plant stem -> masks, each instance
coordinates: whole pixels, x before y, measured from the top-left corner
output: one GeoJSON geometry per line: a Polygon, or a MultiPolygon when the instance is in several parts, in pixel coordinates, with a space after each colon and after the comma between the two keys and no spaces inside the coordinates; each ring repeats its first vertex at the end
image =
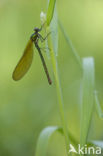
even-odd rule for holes
{"type": "MultiPolygon", "coordinates": [[[[51,35],[49,35],[48,40],[48,46],[50,49],[50,53],[52,65],[55,79],[56,89],[57,95],[59,106],[60,115],[63,128],[65,139],[66,147],[67,155],[70,155],[68,154],[69,150],[69,139],[68,132],[66,124],[65,116],[64,111],[64,106],[62,92],[60,83],[59,79],[58,70],[57,59],[56,61],[55,53],[54,53],[52,44],[51,35]]],[[[47,31],[50,32],[50,28],[48,26],[47,31]]]]}

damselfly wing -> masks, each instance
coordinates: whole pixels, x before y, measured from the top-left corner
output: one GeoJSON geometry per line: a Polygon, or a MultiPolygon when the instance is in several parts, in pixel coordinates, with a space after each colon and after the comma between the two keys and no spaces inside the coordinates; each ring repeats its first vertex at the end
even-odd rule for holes
{"type": "Polygon", "coordinates": [[[30,67],[32,63],[33,57],[33,43],[31,39],[28,41],[28,42],[23,54],[23,55],[17,65],[16,68],[15,68],[12,76],[15,81],[19,80],[26,74],[30,67]]]}

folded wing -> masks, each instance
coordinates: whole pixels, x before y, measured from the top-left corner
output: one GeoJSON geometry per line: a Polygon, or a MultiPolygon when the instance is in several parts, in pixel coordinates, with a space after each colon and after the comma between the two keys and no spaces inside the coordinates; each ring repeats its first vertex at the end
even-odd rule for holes
{"type": "Polygon", "coordinates": [[[32,63],[33,57],[33,42],[30,40],[29,40],[27,45],[24,51],[23,55],[17,65],[16,68],[15,68],[12,76],[15,81],[19,80],[26,74],[30,67],[32,63]]]}

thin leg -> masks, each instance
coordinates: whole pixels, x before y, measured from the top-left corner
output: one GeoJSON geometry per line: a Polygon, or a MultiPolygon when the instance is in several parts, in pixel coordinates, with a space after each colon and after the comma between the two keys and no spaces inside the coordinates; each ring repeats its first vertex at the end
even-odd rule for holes
{"type": "Polygon", "coordinates": [[[45,41],[48,36],[49,36],[51,32],[49,32],[44,39],[39,33],[39,37],[41,41],[41,42],[45,41]]]}
{"type": "Polygon", "coordinates": [[[46,22],[45,22],[40,26],[42,27],[38,30],[41,31],[46,22]]]}

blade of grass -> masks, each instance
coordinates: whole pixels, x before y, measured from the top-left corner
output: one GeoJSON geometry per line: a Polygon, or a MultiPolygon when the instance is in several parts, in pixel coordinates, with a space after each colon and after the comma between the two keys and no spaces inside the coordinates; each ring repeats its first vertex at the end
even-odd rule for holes
{"type": "MultiPolygon", "coordinates": [[[[50,55],[53,69],[55,81],[57,95],[59,106],[60,116],[62,124],[64,135],[66,146],[66,151],[68,156],[69,146],[69,139],[67,127],[66,122],[64,110],[64,105],[62,93],[61,87],[59,79],[58,68],[57,61],[54,50],[55,44],[53,47],[53,37],[52,39],[50,34],[47,39],[48,41],[48,46],[50,50],[50,55]]],[[[46,31],[47,33],[50,32],[50,23],[53,17],[54,10],[55,4],[54,5],[54,0],[53,1],[53,2],[50,1],[49,4],[47,15],[47,20],[45,21],[49,22],[47,24],[46,31]],[[52,10],[50,11],[50,7],[50,3],[52,3],[51,7],[52,10]],[[51,17],[50,16],[50,20],[48,20],[49,14],[50,14],[51,17]],[[49,12],[51,13],[48,12],[51,11],[49,12]]],[[[58,43],[57,41],[56,44],[58,43]]]]}
{"type": "Polygon", "coordinates": [[[56,57],[58,54],[58,18],[57,14],[56,5],[55,6],[53,18],[50,25],[51,31],[52,40],[53,44],[53,49],[55,53],[56,57]]]}
{"type": "MultiPolygon", "coordinates": [[[[50,139],[52,135],[56,132],[59,132],[62,136],[63,134],[64,136],[62,127],[54,126],[51,126],[47,127],[43,130],[42,131],[40,134],[39,138],[38,138],[36,150],[35,156],[46,156],[48,146],[49,142],[50,139]]],[[[77,142],[73,136],[69,133],[70,139],[72,143],[74,146],[77,145],[77,142]]]]}
{"type": "Polygon", "coordinates": [[[60,115],[63,129],[64,133],[65,140],[67,153],[68,155],[69,147],[69,143],[68,130],[67,129],[65,116],[64,109],[64,105],[62,93],[61,87],[59,79],[58,70],[57,60],[55,56],[55,54],[53,50],[52,41],[51,36],[49,36],[48,39],[48,46],[50,49],[50,53],[52,65],[54,74],[56,89],[57,95],[59,106],[60,115]]]}
{"type": "Polygon", "coordinates": [[[50,126],[52,127],[48,127],[43,130],[40,135],[38,139],[37,145],[36,152],[35,156],[46,156],[48,144],[49,142],[49,140],[51,136],[55,131],[59,131],[60,129],[61,128],[56,126],[54,127],[50,126]]]}
{"type": "MultiPolygon", "coordinates": [[[[56,57],[58,54],[58,21],[57,23],[58,19],[57,12],[56,5],[55,5],[53,18],[52,19],[51,24],[50,22],[51,33],[53,44],[53,49],[55,53],[56,57]]],[[[49,48],[47,48],[46,51],[48,58],[50,58],[50,55],[49,48]]],[[[46,39],[45,43],[46,41],[46,47],[48,47],[48,43],[46,39]]]]}
{"type": "Polygon", "coordinates": [[[56,0],[49,0],[49,4],[47,12],[47,21],[46,19],[47,23],[47,26],[49,26],[53,17],[54,11],[56,0]]]}
{"type": "Polygon", "coordinates": [[[98,97],[97,91],[94,92],[95,104],[98,115],[100,119],[103,119],[103,114],[102,109],[100,105],[100,103],[98,97]]]}
{"type": "Polygon", "coordinates": [[[84,58],[83,61],[83,88],[82,103],[82,108],[81,112],[82,110],[81,119],[81,129],[80,142],[81,146],[85,145],[85,144],[87,141],[88,134],[91,120],[93,108],[94,96],[93,94],[94,90],[94,78],[95,80],[94,75],[94,59],[92,58],[84,58]]]}
{"type": "Polygon", "coordinates": [[[82,70],[82,63],[81,59],[76,50],[73,44],[72,43],[72,42],[70,38],[67,34],[60,20],[58,20],[60,29],[63,34],[65,39],[67,43],[71,48],[73,55],[79,65],[80,65],[80,66],[82,70]]]}
{"type": "MultiPolygon", "coordinates": [[[[55,44],[56,43],[54,46],[53,43],[54,43],[53,40],[55,38],[51,38],[51,35],[49,35],[47,39],[48,41],[48,46],[50,50],[50,53],[52,65],[54,74],[56,87],[57,95],[59,106],[60,115],[63,129],[64,135],[66,146],[67,155],[70,155],[68,154],[69,148],[69,137],[67,128],[66,123],[64,110],[64,106],[62,92],[60,83],[59,78],[58,72],[58,68],[56,56],[55,54],[57,54],[54,51],[54,47],[58,47],[58,45],[57,46],[56,44],[58,44],[58,41],[56,42],[55,40],[55,44]]],[[[55,5],[54,0],[51,2],[50,0],[49,3],[47,15],[47,20],[46,18],[47,24],[45,26],[46,31],[47,35],[50,31],[51,33],[50,28],[50,23],[53,17],[54,9],[55,5]],[[51,5],[51,9],[50,11],[50,7],[51,5]]],[[[55,18],[55,20],[53,20],[53,23],[51,24],[54,24],[55,27],[55,23],[54,22],[56,22],[57,18],[55,18]]],[[[57,38],[56,38],[57,40],[59,39],[57,38]]]]}

